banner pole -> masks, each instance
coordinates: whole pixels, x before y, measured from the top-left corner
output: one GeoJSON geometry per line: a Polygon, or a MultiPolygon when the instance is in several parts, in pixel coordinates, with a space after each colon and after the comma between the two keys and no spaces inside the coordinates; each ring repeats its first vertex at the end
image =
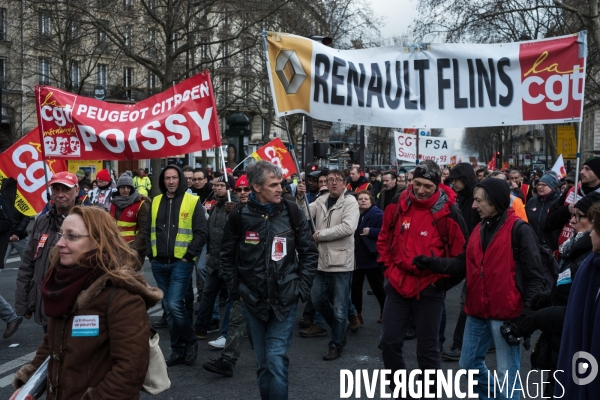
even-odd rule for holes
{"type": "MultiPolygon", "coordinates": [[[[51,201],[50,186],[49,188],[48,173],[46,159],[45,157],[42,157],[42,159],[44,170],[44,177],[46,188],[47,198],[47,202],[51,201]]],[[[43,145],[43,140],[42,143],[43,145]]]]}
{"type": "Polygon", "coordinates": [[[235,170],[247,160],[251,158],[253,158],[252,155],[245,157],[239,164],[238,164],[234,167],[232,171],[235,170]]]}
{"type": "MultiPolygon", "coordinates": [[[[290,147],[290,153],[295,164],[298,175],[300,171],[295,153],[292,140],[287,121],[286,117],[283,117],[285,128],[287,135],[290,147]]],[[[310,208],[306,194],[305,193],[304,198],[305,205],[308,211],[309,216],[308,220],[312,233],[316,232],[316,228],[313,220],[310,214],[310,208]]],[[[305,182],[307,181],[305,172],[305,182]]]]}
{"type": "Polygon", "coordinates": [[[578,124],[578,131],[577,146],[576,163],[575,186],[574,191],[575,195],[574,198],[574,202],[578,201],[577,200],[577,191],[580,167],[581,153],[581,144],[582,126],[584,114],[585,92],[586,71],[587,55],[587,32],[583,31],[578,34],[579,38],[578,42],[579,44],[579,53],[583,58],[583,64],[582,71],[583,69],[582,86],[582,96],[581,103],[580,120],[578,124]]]}
{"type": "Polygon", "coordinates": [[[220,150],[222,163],[225,180],[227,188],[227,192],[228,202],[231,202],[231,198],[230,189],[228,178],[226,170],[225,155],[224,157],[223,145],[219,146],[220,150]]]}

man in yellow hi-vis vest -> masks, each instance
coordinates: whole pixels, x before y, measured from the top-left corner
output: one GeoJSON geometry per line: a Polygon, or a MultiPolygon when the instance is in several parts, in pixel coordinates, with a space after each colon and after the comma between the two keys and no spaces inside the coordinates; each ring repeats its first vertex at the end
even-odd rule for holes
{"type": "Polygon", "coordinates": [[[199,255],[206,242],[206,226],[205,211],[197,196],[186,193],[187,185],[182,171],[178,166],[169,165],[162,172],[159,178],[160,194],[153,199],[146,237],[147,256],[150,260],[154,277],[159,288],[164,292],[163,305],[169,328],[172,352],[166,360],[168,366],[180,364],[193,365],[197,356],[197,340],[184,304],[184,299],[194,271],[194,259],[199,255]]]}
{"type": "Polygon", "coordinates": [[[145,196],[149,196],[150,191],[152,187],[151,180],[146,174],[144,169],[140,168],[138,172],[138,176],[133,177],[133,181],[134,187],[138,192],[140,194],[145,196]]]}

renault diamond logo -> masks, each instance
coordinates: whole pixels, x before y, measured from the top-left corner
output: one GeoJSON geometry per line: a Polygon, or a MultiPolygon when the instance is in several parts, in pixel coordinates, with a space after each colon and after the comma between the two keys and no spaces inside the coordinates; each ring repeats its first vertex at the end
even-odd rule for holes
{"type": "Polygon", "coordinates": [[[287,94],[295,94],[303,82],[306,78],[306,74],[295,51],[293,50],[282,50],[276,60],[276,73],[285,89],[287,94]]]}

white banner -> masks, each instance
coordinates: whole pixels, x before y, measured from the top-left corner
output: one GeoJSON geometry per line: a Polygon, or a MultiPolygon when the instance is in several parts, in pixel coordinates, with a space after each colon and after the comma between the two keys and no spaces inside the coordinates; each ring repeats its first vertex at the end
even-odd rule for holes
{"type": "Polygon", "coordinates": [[[586,32],[567,36],[518,43],[472,44],[427,44],[414,47],[393,46],[353,50],[339,50],[300,36],[268,31],[264,37],[268,71],[277,117],[298,113],[305,113],[318,120],[384,127],[416,127],[435,128],[521,125],[581,121],[587,48],[586,32]]]}
{"type": "MultiPolygon", "coordinates": [[[[441,137],[419,137],[419,161],[428,160],[432,160],[439,164],[446,165],[450,163],[450,155],[453,151],[454,139],[450,139],[441,137]]],[[[396,156],[398,160],[415,162],[417,153],[416,140],[416,135],[408,133],[394,132],[395,147],[396,151],[396,156]]]]}

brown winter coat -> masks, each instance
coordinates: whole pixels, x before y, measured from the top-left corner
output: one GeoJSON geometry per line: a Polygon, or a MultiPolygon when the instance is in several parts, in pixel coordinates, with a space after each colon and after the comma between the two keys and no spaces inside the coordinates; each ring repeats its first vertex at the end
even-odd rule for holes
{"type": "Polygon", "coordinates": [[[47,399],[128,399],[140,399],[140,391],[147,372],[149,360],[149,325],[147,310],[158,302],[164,296],[159,289],[150,287],[141,275],[129,269],[122,269],[115,271],[119,278],[105,274],[94,282],[90,287],[79,294],[73,311],[65,317],[48,318],[48,331],[32,362],[21,368],[15,375],[13,385],[16,389],[24,384],[49,355],[53,355],[48,364],[48,378],[47,399]],[[89,337],[72,337],[73,316],[91,316],[99,315],[99,336],[89,337]],[[108,299],[116,287],[117,290],[108,305],[108,299]]]}

